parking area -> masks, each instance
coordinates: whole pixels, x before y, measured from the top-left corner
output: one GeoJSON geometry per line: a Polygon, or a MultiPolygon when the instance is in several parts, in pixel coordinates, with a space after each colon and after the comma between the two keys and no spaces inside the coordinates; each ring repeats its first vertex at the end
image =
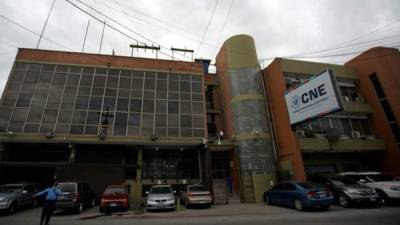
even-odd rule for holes
{"type": "MultiPolygon", "coordinates": [[[[154,223],[172,223],[174,220],[177,224],[181,223],[194,224],[202,224],[201,221],[205,224],[214,224],[209,221],[226,220],[232,220],[232,224],[236,224],[239,220],[243,222],[243,218],[253,219],[256,221],[270,220],[281,221],[293,220],[291,221],[299,221],[300,225],[302,220],[306,221],[313,218],[316,220],[329,221],[336,220],[345,222],[342,224],[352,224],[351,220],[359,221],[363,221],[370,217],[369,221],[379,220],[383,224],[394,224],[400,220],[400,206],[384,206],[377,208],[343,208],[335,205],[328,211],[315,210],[300,212],[290,208],[275,206],[270,206],[263,204],[232,204],[230,205],[216,205],[209,208],[197,208],[185,209],[183,206],[180,211],[172,211],[140,212],[130,211],[122,213],[114,213],[107,215],[98,211],[98,207],[91,208],[84,211],[80,214],[74,214],[63,211],[56,211],[50,224],[119,224],[122,222],[125,224],[151,224],[150,221],[154,223]]],[[[27,209],[21,210],[12,215],[1,214],[0,219],[0,224],[17,225],[21,224],[28,225],[39,224],[39,220],[41,208],[27,209]]],[[[284,222],[276,224],[286,224],[284,222]]]]}

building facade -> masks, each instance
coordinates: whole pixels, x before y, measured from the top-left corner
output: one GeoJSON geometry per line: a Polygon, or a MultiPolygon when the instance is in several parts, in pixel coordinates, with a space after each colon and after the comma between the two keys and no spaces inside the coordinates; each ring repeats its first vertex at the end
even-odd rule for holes
{"type": "Polygon", "coordinates": [[[208,71],[210,60],[199,59],[192,62],[28,49],[19,50],[0,102],[0,170],[1,182],[33,181],[49,185],[54,179],[84,181],[90,183],[97,193],[103,191],[106,185],[124,183],[129,187],[135,203],[139,202],[147,189],[154,184],[169,183],[178,191],[185,185],[193,183],[204,183],[212,189],[215,203],[228,203],[227,180],[232,180],[233,196],[237,196],[241,202],[261,202],[263,192],[279,180],[305,180],[310,174],[365,170],[400,171],[399,129],[400,117],[400,68],[400,55],[397,49],[379,48],[371,49],[343,65],[326,64],[277,58],[265,68],[259,66],[254,39],[246,35],[237,35],[226,40],[216,58],[216,74],[208,71]],[[291,127],[284,96],[286,92],[326,69],[330,69],[334,72],[345,110],[307,121],[291,127]],[[338,136],[333,139],[326,134],[333,131],[338,136]]]}

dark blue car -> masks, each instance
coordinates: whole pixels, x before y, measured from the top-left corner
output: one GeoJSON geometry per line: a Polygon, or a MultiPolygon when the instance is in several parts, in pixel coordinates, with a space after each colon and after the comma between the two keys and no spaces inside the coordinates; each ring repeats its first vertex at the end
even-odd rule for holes
{"type": "Polygon", "coordinates": [[[318,207],[327,210],[333,204],[334,200],[333,196],[329,190],[323,187],[313,183],[307,182],[283,182],[273,186],[270,190],[265,192],[263,197],[265,202],[268,204],[282,205],[296,208],[298,210],[302,210],[306,208],[314,207],[318,207]]]}

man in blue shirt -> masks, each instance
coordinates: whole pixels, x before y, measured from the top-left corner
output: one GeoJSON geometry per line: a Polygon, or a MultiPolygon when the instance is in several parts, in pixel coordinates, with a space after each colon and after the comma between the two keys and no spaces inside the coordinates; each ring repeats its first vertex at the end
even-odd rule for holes
{"type": "Polygon", "coordinates": [[[57,187],[57,183],[55,182],[51,188],[48,188],[34,195],[34,197],[37,197],[46,194],[44,205],[42,211],[40,223],[40,225],[43,225],[44,220],[45,221],[45,225],[48,225],[53,212],[55,209],[55,205],[59,195],[61,194],[61,192],[57,187]]]}

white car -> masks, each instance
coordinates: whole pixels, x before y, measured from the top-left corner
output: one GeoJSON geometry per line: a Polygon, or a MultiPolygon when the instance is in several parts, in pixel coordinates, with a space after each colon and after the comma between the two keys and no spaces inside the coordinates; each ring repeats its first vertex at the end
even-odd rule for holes
{"type": "Polygon", "coordinates": [[[396,180],[392,176],[378,172],[345,172],[340,174],[348,177],[353,179],[362,184],[375,189],[375,190],[380,196],[385,203],[389,200],[400,200],[400,181],[396,180]]]}
{"type": "Polygon", "coordinates": [[[146,192],[147,196],[146,207],[147,210],[166,209],[175,210],[175,197],[174,195],[176,192],[172,190],[172,189],[170,185],[155,185],[153,186],[152,186],[149,192],[146,192]]]}

